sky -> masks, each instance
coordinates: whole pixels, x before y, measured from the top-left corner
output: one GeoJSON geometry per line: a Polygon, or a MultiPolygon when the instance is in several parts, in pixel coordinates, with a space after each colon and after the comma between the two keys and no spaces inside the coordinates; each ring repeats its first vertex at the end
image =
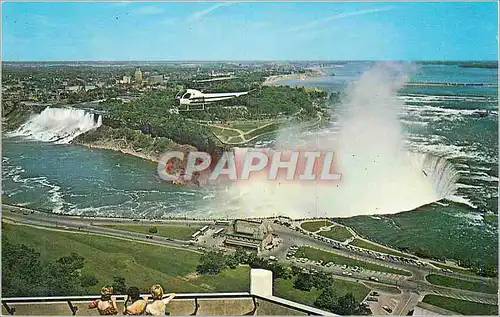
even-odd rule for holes
{"type": "Polygon", "coordinates": [[[3,61],[68,60],[496,60],[498,56],[498,10],[496,2],[444,2],[438,3],[350,2],[159,2],[3,2],[2,7],[2,57],[3,61]]]}

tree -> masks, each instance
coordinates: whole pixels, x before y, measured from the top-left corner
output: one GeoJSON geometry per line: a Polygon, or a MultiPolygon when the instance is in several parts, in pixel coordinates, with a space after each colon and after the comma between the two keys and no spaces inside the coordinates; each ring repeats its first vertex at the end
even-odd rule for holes
{"type": "Polygon", "coordinates": [[[2,296],[36,296],[47,295],[42,287],[44,274],[44,265],[39,261],[40,254],[33,249],[23,245],[17,245],[9,242],[8,238],[2,237],[2,296]],[[30,285],[30,289],[25,289],[22,285],[30,285]]]}
{"type": "Polygon", "coordinates": [[[314,303],[314,306],[325,310],[332,311],[336,308],[338,296],[337,295],[333,285],[329,285],[331,286],[326,287],[321,294],[316,300],[314,303]]]}
{"type": "Polygon", "coordinates": [[[323,289],[329,287],[333,282],[333,281],[331,277],[328,273],[324,272],[317,272],[319,273],[315,273],[312,275],[313,279],[313,285],[318,289],[323,289]]]}
{"type": "Polygon", "coordinates": [[[300,273],[297,277],[293,285],[294,288],[305,291],[309,291],[312,289],[313,285],[313,279],[311,275],[310,274],[300,273]]]}
{"type": "Polygon", "coordinates": [[[220,251],[216,252],[217,251],[210,251],[203,254],[200,258],[200,262],[197,267],[197,271],[201,274],[209,274],[214,275],[219,273],[224,268],[226,264],[225,262],[225,258],[224,254],[220,251]]]}
{"type": "Polygon", "coordinates": [[[33,249],[23,245],[19,245],[11,243],[6,238],[2,238],[2,296],[41,296],[66,295],[79,292],[79,279],[80,271],[84,264],[84,258],[74,252],[69,256],[62,257],[54,262],[44,262],[40,261],[40,254],[33,249]],[[25,287],[29,284],[29,288],[25,287]]]}
{"type": "Polygon", "coordinates": [[[237,248],[233,256],[238,263],[243,264],[248,264],[248,259],[249,257],[246,251],[242,248],[237,248]]]}
{"type": "Polygon", "coordinates": [[[292,272],[293,275],[297,275],[301,273],[302,272],[302,268],[301,268],[297,266],[293,265],[291,268],[292,272]]]}
{"type": "Polygon", "coordinates": [[[112,282],[113,291],[118,294],[126,294],[128,288],[125,282],[125,278],[121,277],[113,277],[113,284],[112,282]]]}
{"type": "Polygon", "coordinates": [[[155,234],[158,232],[158,228],[155,226],[151,227],[150,227],[148,231],[150,232],[148,233],[155,234]]]}
{"type": "Polygon", "coordinates": [[[89,287],[97,285],[99,282],[97,278],[93,275],[82,275],[80,278],[80,285],[83,287],[89,287]]]}
{"type": "Polygon", "coordinates": [[[339,297],[335,306],[332,311],[340,315],[366,315],[370,314],[370,310],[363,304],[359,304],[356,300],[353,294],[349,292],[343,296],[339,297]]]}
{"type": "Polygon", "coordinates": [[[227,256],[226,257],[225,262],[228,267],[232,269],[234,269],[238,266],[239,262],[236,257],[233,256],[235,255],[229,255],[227,256]]]}

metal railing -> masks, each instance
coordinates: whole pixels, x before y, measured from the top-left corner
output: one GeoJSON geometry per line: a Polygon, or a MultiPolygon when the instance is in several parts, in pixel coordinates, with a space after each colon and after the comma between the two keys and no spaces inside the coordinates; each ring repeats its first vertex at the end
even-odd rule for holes
{"type": "MultiPolygon", "coordinates": [[[[194,300],[193,311],[190,315],[193,316],[197,315],[200,305],[200,300],[246,299],[251,299],[253,304],[253,309],[244,315],[255,315],[259,305],[259,301],[264,301],[308,315],[331,316],[335,314],[318,309],[274,296],[266,297],[251,294],[247,292],[230,292],[226,293],[180,293],[176,295],[172,302],[179,300],[194,300]]],[[[36,304],[45,303],[62,304],[66,303],[68,306],[68,314],[77,315],[78,311],[78,304],[85,302],[90,302],[101,297],[98,295],[90,295],[86,296],[62,296],[40,297],[22,297],[2,298],[1,302],[6,311],[11,315],[15,315],[17,309],[12,304],[36,304]]],[[[127,295],[115,295],[117,302],[124,302],[127,295]]]]}

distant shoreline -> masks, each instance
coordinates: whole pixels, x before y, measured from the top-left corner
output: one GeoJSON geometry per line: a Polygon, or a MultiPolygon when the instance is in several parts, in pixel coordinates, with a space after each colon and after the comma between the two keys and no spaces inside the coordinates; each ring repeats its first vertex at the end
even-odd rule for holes
{"type": "Polygon", "coordinates": [[[304,80],[307,78],[316,77],[321,77],[328,76],[328,73],[320,70],[318,71],[313,71],[306,73],[305,73],[299,74],[301,73],[282,75],[273,75],[266,78],[263,84],[264,85],[277,85],[280,81],[297,79],[304,80]]]}
{"type": "Polygon", "coordinates": [[[159,159],[158,157],[139,152],[129,148],[122,148],[118,146],[114,145],[109,142],[103,142],[83,143],[78,143],[73,143],[73,144],[82,146],[86,147],[90,149],[100,149],[113,151],[118,153],[125,154],[137,157],[146,160],[156,163],[158,163],[159,159]]]}

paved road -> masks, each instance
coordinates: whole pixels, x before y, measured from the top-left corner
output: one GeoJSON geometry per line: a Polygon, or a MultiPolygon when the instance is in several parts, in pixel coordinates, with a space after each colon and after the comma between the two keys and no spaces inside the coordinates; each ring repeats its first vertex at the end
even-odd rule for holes
{"type": "MultiPolygon", "coordinates": [[[[189,245],[187,241],[182,240],[170,239],[158,236],[152,236],[152,239],[147,238],[146,234],[114,229],[96,225],[102,223],[87,220],[83,220],[76,218],[56,216],[36,212],[32,213],[28,213],[24,212],[19,209],[9,208],[3,208],[2,218],[14,223],[20,223],[37,227],[46,227],[59,230],[70,229],[76,231],[93,233],[116,237],[135,241],[139,241],[183,249],[188,249],[191,251],[197,252],[197,246],[189,245]]],[[[110,224],[109,220],[106,224],[110,224]]]]}
{"type": "Polygon", "coordinates": [[[318,247],[339,254],[353,258],[362,259],[362,260],[385,266],[388,266],[412,272],[411,280],[420,280],[425,281],[425,276],[431,273],[436,273],[447,276],[459,278],[472,281],[479,281],[491,284],[495,284],[496,280],[492,278],[470,275],[454,272],[444,272],[439,268],[432,266],[424,259],[419,259],[417,260],[428,264],[424,267],[420,267],[410,264],[390,260],[378,259],[373,255],[368,253],[356,252],[356,249],[350,250],[344,248],[340,250],[334,248],[330,243],[315,239],[312,237],[290,229],[284,226],[273,224],[273,229],[281,236],[285,237],[284,241],[285,246],[284,249],[286,249],[293,244],[297,245],[301,245],[305,244],[318,247]]]}
{"type": "MultiPolygon", "coordinates": [[[[431,267],[419,268],[415,266],[402,263],[388,262],[362,254],[343,249],[336,249],[330,244],[299,232],[291,230],[285,226],[273,225],[274,230],[283,239],[283,243],[277,248],[264,254],[268,256],[272,254],[284,262],[307,268],[313,268],[330,272],[338,277],[350,279],[354,281],[365,280],[369,280],[370,276],[376,277],[380,283],[396,286],[403,290],[402,301],[405,305],[396,307],[399,313],[406,313],[415,307],[421,294],[433,294],[473,301],[490,304],[496,304],[498,299],[496,294],[490,294],[474,292],[466,290],[456,289],[431,284],[425,280],[425,276],[431,272],[437,272],[431,267]],[[286,260],[286,253],[291,245],[305,245],[355,259],[380,265],[397,269],[408,271],[412,273],[412,277],[395,274],[365,270],[358,272],[349,271],[353,275],[349,278],[341,273],[346,270],[337,265],[333,265],[330,267],[319,266],[310,261],[302,263],[296,261],[286,260]]],[[[487,279],[479,277],[480,280],[492,281],[492,279],[487,279]]]]}
{"type": "MultiPolygon", "coordinates": [[[[339,278],[356,281],[363,280],[369,280],[370,276],[378,277],[379,283],[397,286],[403,291],[402,299],[393,314],[397,311],[403,313],[410,310],[414,307],[416,295],[410,294],[433,294],[491,304],[497,304],[497,295],[480,293],[429,284],[424,277],[433,269],[422,269],[401,263],[386,262],[369,256],[344,249],[335,249],[330,244],[281,226],[272,226],[284,242],[278,247],[270,252],[264,252],[264,256],[274,255],[285,263],[297,265],[301,267],[325,270],[335,275],[339,278]],[[389,267],[408,271],[412,273],[411,277],[388,273],[365,270],[358,272],[352,272],[352,277],[345,276],[341,272],[346,271],[336,264],[328,268],[310,263],[299,263],[286,260],[287,249],[292,245],[306,245],[355,259],[389,267]]],[[[97,226],[104,224],[131,223],[138,223],[131,220],[95,218],[71,217],[33,211],[28,209],[3,205],[3,218],[11,222],[58,230],[69,229],[77,231],[112,236],[135,241],[139,241],[198,252],[197,246],[191,246],[185,241],[155,236],[151,239],[146,238],[145,234],[138,233],[97,226]]],[[[214,224],[214,221],[181,220],[160,221],[160,223],[207,224],[214,224]]],[[[144,224],[154,224],[159,222],[146,222],[144,224]]]]}
{"type": "Polygon", "coordinates": [[[402,295],[400,300],[396,307],[391,314],[394,315],[406,316],[418,303],[420,300],[422,296],[418,294],[413,292],[408,292],[410,293],[405,293],[402,295]]]}

